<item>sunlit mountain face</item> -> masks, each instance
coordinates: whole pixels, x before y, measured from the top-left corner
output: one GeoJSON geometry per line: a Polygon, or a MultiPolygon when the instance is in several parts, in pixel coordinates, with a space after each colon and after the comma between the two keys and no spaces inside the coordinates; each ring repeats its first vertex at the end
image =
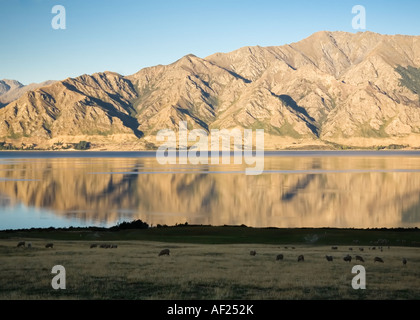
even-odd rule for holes
{"type": "Polygon", "coordinates": [[[29,89],[10,90],[2,96],[0,87],[0,102],[5,104],[0,110],[0,139],[19,147],[35,144],[39,148],[55,148],[67,143],[78,143],[82,135],[98,149],[117,150],[144,150],[154,147],[156,132],[164,129],[177,130],[179,121],[187,121],[190,128],[203,130],[241,128],[265,130],[267,151],[299,146],[306,149],[310,146],[333,148],[332,143],[336,145],[371,148],[394,145],[416,148],[420,147],[419,85],[420,81],[420,36],[384,35],[371,32],[350,33],[322,31],[298,42],[281,46],[263,47],[244,47],[228,53],[218,53],[202,58],[189,54],[170,64],[145,68],[125,77],[112,71],[70,78],[29,89]]]}

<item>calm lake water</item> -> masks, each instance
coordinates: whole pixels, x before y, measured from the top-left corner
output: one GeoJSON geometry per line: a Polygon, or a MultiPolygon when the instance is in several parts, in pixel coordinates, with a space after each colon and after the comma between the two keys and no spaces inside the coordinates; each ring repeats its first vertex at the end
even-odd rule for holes
{"type": "Polygon", "coordinates": [[[338,227],[365,228],[388,227],[420,227],[420,152],[274,152],[266,153],[264,159],[264,173],[256,176],[245,176],[246,165],[160,165],[152,152],[0,152],[0,230],[38,227],[101,226],[112,226],[119,222],[140,219],[152,225],[163,224],[172,225],[179,223],[222,225],[244,225],[256,227],[338,227]]]}

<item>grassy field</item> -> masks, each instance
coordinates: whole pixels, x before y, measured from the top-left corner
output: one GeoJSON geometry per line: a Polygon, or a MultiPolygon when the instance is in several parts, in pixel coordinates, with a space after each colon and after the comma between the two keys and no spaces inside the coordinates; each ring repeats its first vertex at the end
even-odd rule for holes
{"type": "Polygon", "coordinates": [[[419,237],[419,230],[349,230],[327,229],[258,229],[235,227],[172,227],[141,230],[127,230],[115,232],[86,230],[60,231],[55,230],[43,231],[0,232],[0,299],[131,299],[154,300],[249,299],[253,300],[350,299],[420,299],[420,250],[416,241],[419,237]],[[354,290],[351,285],[352,277],[352,266],[360,264],[366,268],[366,290],[354,290]],[[51,286],[53,265],[63,265],[66,270],[66,290],[54,290],[51,286]],[[363,256],[365,262],[344,263],[343,258],[346,254],[363,256]],[[89,248],[92,243],[109,243],[119,245],[115,249],[89,248]],[[17,248],[18,241],[32,242],[32,248],[17,248]],[[166,248],[171,250],[170,256],[158,256],[159,251],[166,248]],[[378,242],[386,240],[391,246],[383,245],[383,251],[378,250],[378,242]],[[375,256],[381,257],[385,263],[373,263],[375,256]],[[54,249],[44,248],[47,242],[54,242],[54,249]],[[284,254],[284,261],[275,261],[278,254],[284,254]],[[326,254],[334,256],[334,262],[327,262],[326,254]],[[297,257],[303,253],[305,262],[297,262],[297,257]],[[402,257],[408,258],[407,266],[402,264],[402,257]],[[254,256],[249,255],[251,249],[258,253],[254,256]],[[332,250],[331,245],[338,245],[338,250],[332,250]],[[374,245],[377,250],[370,250],[374,245]]]}
{"type": "Polygon", "coordinates": [[[243,226],[209,226],[179,225],[169,227],[138,229],[113,230],[102,228],[31,229],[8,231],[0,231],[0,239],[15,239],[36,238],[56,240],[84,240],[89,241],[96,240],[109,241],[136,240],[178,243],[223,244],[283,244],[287,243],[294,244],[339,245],[348,245],[357,243],[370,246],[380,240],[387,240],[390,245],[420,246],[420,229],[365,229],[305,228],[290,229],[272,228],[254,228],[243,226]]]}

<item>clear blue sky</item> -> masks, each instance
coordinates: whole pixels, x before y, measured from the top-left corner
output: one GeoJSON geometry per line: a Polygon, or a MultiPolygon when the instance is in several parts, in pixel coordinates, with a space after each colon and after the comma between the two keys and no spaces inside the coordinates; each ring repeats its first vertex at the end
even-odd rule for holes
{"type": "Polygon", "coordinates": [[[169,64],[189,53],[204,57],[216,52],[227,52],[249,45],[270,46],[296,42],[320,30],[357,32],[352,28],[352,6],[359,4],[364,5],[367,11],[367,30],[385,34],[399,34],[420,35],[420,0],[386,0],[325,0],[321,1],[305,0],[278,1],[272,0],[146,0],[95,1],[90,0],[0,0],[0,79],[15,79],[27,84],[51,79],[56,80],[108,70],[127,75],[132,74],[145,67],[160,64],[169,64]],[[54,30],[51,26],[51,20],[56,15],[50,12],[54,5],[63,5],[66,10],[66,30],[54,30]]]}

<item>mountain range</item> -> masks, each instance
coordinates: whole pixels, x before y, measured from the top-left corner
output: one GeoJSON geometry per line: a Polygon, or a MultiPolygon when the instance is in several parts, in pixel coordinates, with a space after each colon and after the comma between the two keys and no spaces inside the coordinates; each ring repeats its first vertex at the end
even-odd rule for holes
{"type": "Polygon", "coordinates": [[[18,81],[0,80],[0,139],[14,145],[29,144],[45,147],[57,146],[83,140],[91,142],[96,149],[134,150],[157,147],[156,134],[161,129],[177,130],[180,121],[188,121],[188,129],[197,128],[208,131],[214,128],[220,129],[245,128],[265,130],[265,148],[269,150],[292,148],[376,148],[390,146],[420,148],[420,36],[384,35],[371,32],[348,33],[321,31],[299,42],[281,46],[265,47],[244,47],[230,53],[217,53],[205,58],[188,55],[169,65],[160,65],[143,69],[132,75],[124,76],[110,71],[31,86],[23,86],[18,81]]]}
{"type": "Polygon", "coordinates": [[[0,107],[4,106],[13,101],[21,97],[25,92],[39,88],[53,83],[56,81],[50,80],[39,83],[32,83],[28,85],[24,85],[18,81],[14,80],[2,79],[4,80],[0,80],[0,107]]]}

